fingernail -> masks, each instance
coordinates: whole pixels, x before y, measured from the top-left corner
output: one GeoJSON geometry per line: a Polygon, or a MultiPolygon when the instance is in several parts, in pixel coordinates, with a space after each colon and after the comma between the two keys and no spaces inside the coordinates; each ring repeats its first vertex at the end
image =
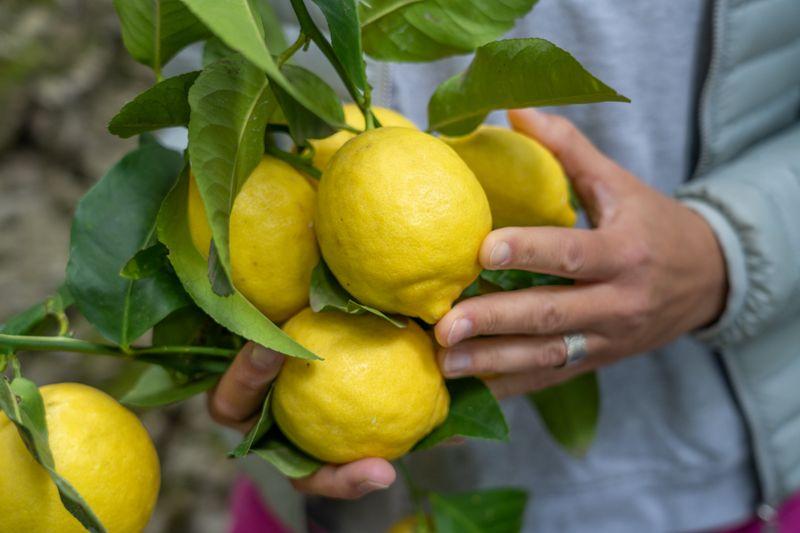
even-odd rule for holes
{"type": "Polygon", "coordinates": [[[448,346],[452,346],[460,341],[470,335],[472,328],[472,324],[470,320],[464,318],[460,318],[455,320],[450,329],[447,339],[448,346]]]}
{"type": "Polygon", "coordinates": [[[357,488],[357,491],[362,495],[378,490],[385,490],[390,486],[371,480],[365,480],[360,483],[357,488]]]}
{"type": "Polygon", "coordinates": [[[490,253],[489,266],[496,267],[505,265],[511,260],[511,249],[507,242],[502,241],[496,244],[495,244],[490,253]]]}
{"type": "Polygon", "coordinates": [[[264,370],[264,371],[273,369],[278,360],[279,356],[276,352],[259,345],[255,345],[251,351],[249,357],[250,361],[254,367],[260,370],[264,370]]]}
{"type": "Polygon", "coordinates": [[[445,371],[448,375],[458,375],[470,367],[471,359],[468,354],[458,351],[451,351],[446,355],[444,363],[445,371]]]}

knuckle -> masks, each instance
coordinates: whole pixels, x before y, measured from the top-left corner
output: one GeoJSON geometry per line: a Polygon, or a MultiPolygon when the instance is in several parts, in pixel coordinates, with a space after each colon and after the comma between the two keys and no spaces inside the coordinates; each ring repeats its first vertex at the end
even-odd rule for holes
{"type": "Polygon", "coordinates": [[[552,127],[556,135],[563,141],[567,142],[575,139],[577,133],[577,129],[569,119],[559,115],[552,116],[552,127]]]}
{"type": "Polygon", "coordinates": [[[542,350],[540,359],[542,367],[555,367],[560,365],[566,360],[566,347],[563,340],[559,338],[551,342],[546,343],[542,350]]]}
{"type": "Polygon", "coordinates": [[[502,314],[497,304],[487,302],[476,315],[480,317],[478,321],[478,332],[486,334],[498,331],[499,328],[502,322],[502,314]]]}
{"type": "Polygon", "coordinates": [[[581,271],[585,263],[585,249],[582,243],[576,239],[567,239],[564,242],[559,265],[562,271],[568,274],[575,274],[581,271]]]}
{"type": "Polygon", "coordinates": [[[561,331],[565,323],[566,318],[563,312],[552,299],[549,298],[544,300],[541,304],[537,320],[538,324],[534,324],[531,329],[544,333],[561,331]]]}
{"type": "Polygon", "coordinates": [[[641,267],[648,266],[652,261],[652,253],[649,247],[641,240],[637,239],[631,241],[623,249],[623,255],[626,265],[630,267],[641,267]]]}
{"type": "Polygon", "coordinates": [[[478,374],[483,374],[497,371],[501,362],[501,355],[495,346],[485,346],[477,356],[472,358],[472,370],[478,374]]]}

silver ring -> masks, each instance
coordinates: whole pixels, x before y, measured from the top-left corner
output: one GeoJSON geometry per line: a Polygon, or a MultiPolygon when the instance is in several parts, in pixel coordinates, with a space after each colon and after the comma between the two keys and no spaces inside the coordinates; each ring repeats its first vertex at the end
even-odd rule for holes
{"type": "Polygon", "coordinates": [[[578,333],[573,333],[562,336],[566,351],[566,358],[564,362],[556,368],[561,368],[574,365],[581,361],[588,355],[587,346],[587,340],[585,335],[578,333]]]}

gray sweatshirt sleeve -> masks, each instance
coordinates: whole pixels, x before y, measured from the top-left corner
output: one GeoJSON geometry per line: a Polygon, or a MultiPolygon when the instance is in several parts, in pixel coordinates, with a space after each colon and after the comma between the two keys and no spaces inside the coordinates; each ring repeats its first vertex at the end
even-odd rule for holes
{"type": "Polygon", "coordinates": [[[729,292],[725,312],[715,324],[697,333],[699,338],[713,345],[722,347],[742,342],[756,335],[785,316],[800,313],[800,123],[742,153],[739,157],[684,185],[677,193],[678,198],[705,218],[714,231],[722,247],[728,270],[729,292]]]}

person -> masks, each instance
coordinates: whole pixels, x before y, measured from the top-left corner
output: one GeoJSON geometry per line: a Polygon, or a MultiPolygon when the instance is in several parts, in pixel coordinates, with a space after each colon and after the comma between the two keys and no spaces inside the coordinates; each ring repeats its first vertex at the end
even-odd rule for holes
{"type": "MultiPolygon", "coordinates": [[[[674,531],[724,530],[758,515],[768,522],[800,484],[800,180],[800,3],[792,0],[639,2],[542,0],[510,35],[545,37],[573,54],[594,74],[633,100],[629,105],[613,103],[566,107],[548,111],[516,110],[507,113],[512,128],[541,142],[559,158],[585,207],[591,228],[502,228],[488,234],[479,256],[486,269],[523,269],[577,279],[574,287],[546,287],[480,296],[460,302],[435,327],[441,369],[447,377],[497,375],[487,383],[502,402],[511,430],[510,443],[475,441],[412,455],[407,465],[423,487],[447,490],[519,485],[533,493],[525,517],[524,531],[674,531]],[[598,370],[603,405],[596,440],[585,458],[572,458],[551,441],[523,395],[591,370],[598,370]]],[[[371,531],[411,509],[392,464],[372,457],[344,466],[327,465],[310,477],[294,481],[295,488],[312,496],[308,512],[329,531],[371,531]]],[[[209,398],[210,411],[217,421],[244,430],[249,426],[283,357],[260,346],[245,346],[209,398]]],[[[465,68],[470,58],[452,58],[432,64],[381,65],[370,72],[377,100],[423,123],[426,100],[438,83],[465,68]]]]}

